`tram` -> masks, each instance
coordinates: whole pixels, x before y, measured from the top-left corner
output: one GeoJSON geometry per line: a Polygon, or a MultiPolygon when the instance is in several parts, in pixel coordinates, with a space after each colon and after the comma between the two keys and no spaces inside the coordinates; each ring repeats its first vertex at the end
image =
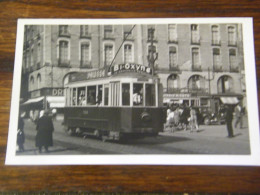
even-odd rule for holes
{"type": "Polygon", "coordinates": [[[100,137],[103,141],[108,140],[119,140],[123,138],[134,137],[154,136],[163,130],[163,125],[165,122],[165,110],[163,106],[163,89],[158,77],[152,75],[152,69],[142,65],[134,64],[119,64],[106,69],[100,69],[88,72],[84,72],[73,73],[69,75],[68,83],[65,86],[65,91],[64,126],[67,133],[72,134],[78,133],[100,137]]]}

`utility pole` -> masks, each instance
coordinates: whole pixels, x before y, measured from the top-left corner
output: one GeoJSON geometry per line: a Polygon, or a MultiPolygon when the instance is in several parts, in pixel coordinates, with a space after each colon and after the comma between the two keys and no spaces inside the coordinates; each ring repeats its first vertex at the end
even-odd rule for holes
{"type": "Polygon", "coordinates": [[[157,53],[154,44],[153,46],[154,42],[154,33],[155,29],[151,28],[149,28],[148,31],[148,39],[151,43],[148,55],[147,56],[148,64],[150,68],[151,66],[152,71],[152,75],[154,75],[155,68],[154,66],[155,62],[158,58],[158,51],[157,53]]]}

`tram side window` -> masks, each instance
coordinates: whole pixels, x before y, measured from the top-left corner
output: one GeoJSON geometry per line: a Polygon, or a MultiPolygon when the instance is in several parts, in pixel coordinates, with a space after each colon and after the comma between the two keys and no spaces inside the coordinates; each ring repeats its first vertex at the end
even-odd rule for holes
{"type": "Polygon", "coordinates": [[[77,94],[76,88],[73,88],[72,91],[72,105],[75,105],[73,106],[77,105],[77,96],[76,98],[77,94]]]}
{"type": "Polygon", "coordinates": [[[155,106],[156,99],[155,86],[154,84],[146,84],[145,90],[146,92],[145,96],[146,102],[146,106],[155,106]]]}
{"type": "Polygon", "coordinates": [[[134,83],[133,86],[133,105],[142,106],[143,104],[143,84],[138,83],[134,83]]]}
{"type": "Polygon", "coordinates": [[[109,100],[109,85],[104,85],[104,105],[107,106],[108,106],[109,100]]]}
{"type": "Polygon", "coordinates": [[[78,105],[82,106],[85,105],[86,105],[86,101],[85,92],[85,90],[86,92],[85,87],[81,87],[79,88],[78,89],[78,105]]]}
{"type": "Polygon", "coordinates": [[[88,86],[87,89],[87,104],[90,105],[95,105],[96,103],[96,97],[95,99],[96,95],[96,86],[88,86]]]}
{"type": "Polygon", "coordinates": [[[130,104],[130,85],[129,83],[126,83],[122,84],[122,105],[125,106],[129,106],[130,104]]]}
{"type": "Polygon", "coordinates": [[[97,105],[101,105],[102,104],[102,100],[103,86],[102,85],[98,85],[98,91],[96,103],[97,105]]]}

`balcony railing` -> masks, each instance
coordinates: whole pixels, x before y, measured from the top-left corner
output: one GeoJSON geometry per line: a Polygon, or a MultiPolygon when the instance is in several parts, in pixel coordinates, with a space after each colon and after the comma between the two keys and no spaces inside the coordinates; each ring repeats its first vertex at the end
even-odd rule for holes
{"type": "Polygon", "coordinates": [[[232,47],[237,46],[237,42],[235,41],[228,41],[228,46],[234,46],[232,47]]]}
{"type": "Polygon", "coordinates": [[[80,38],[92,39],[91,38],[91,34],[89,33],[82,33],[81,35],[80,33],[80,38]]]}
{"type": "Polygon", "coordinates": [[[223,72],[223,67],[221,66],[214,66],[214,67],[213,71],[216,72],[223,72]]]}
{"type": "Polygon", "coordinates": [[[59,67],[70,67],[70,61],[69,60],[59,59],[58,62],[59,67]]]}
{"type": "Polygon", "coordinates": [[[93,68],[91,64],[91,62],[87,61],[81,61],[80,66],[80,68],[92,69],[93,68]]]}
{"type": "Polygon", "coordinates": [[[198,65],[196,66],[192,66],[192,71],[202,71],[202,67],[198,65]]]}
{"type": "Polygon", "coordinates": [[[220,46],[221,44],[220,40],[212,40],[212,44],[211,42],[212,46],[220,46]]]}
{"type": "Polygon", "coordinates": [[[235,73],[239,72],[239,67],[238,66],[236,67],[230,67],[230,72],[235,72],[235,73]]]}
{"type": "Polygon", "coordinates": [[[169,70],[172,71],[179,71],[180,69],[178,65],[171,65],[170,63],[169,68],[169,70]]]}

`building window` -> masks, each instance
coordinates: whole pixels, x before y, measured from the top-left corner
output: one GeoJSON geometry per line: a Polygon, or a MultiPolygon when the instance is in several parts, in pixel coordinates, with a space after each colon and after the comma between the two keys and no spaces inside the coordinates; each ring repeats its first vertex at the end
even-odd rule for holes
{"type": "Polygon", "coordinates": [[[69,36],[69,34],[68,25],[59,25],[59,36],[69,36]]]}
{"type": "Polygon", "coordinates": [[[41,81],[41,75],[39,73],[37,76],[37,89],[41,88],[40,87],[41,81]]]}
{"type": "Polygon", "coordinates": [[[34,51],[35,50],[31,49],[31,53],[30,66],[33,67],[34,63],[34,51]]]}
{"type": "Polygon", "coordinates": [[[170,75],[168,78],[167,83],[167,89],[168,93],[171,93],[178,92],[179,88],[179,76],[175,74],[172,74],[174,75],[170,75]]]}
{"type": "Polygon", "coordinates": [[[41,47],[40,43],[38,43],[37,48],[37,63],[40,63],[41,59],[41,47]]]}
{"type": "Polygon", "coordinates": [[[177,42],[177,25],[175,24],[169,24],[168,27],[168,36],[169,42],[177,42]]]}
{"type": "Polygon", "coordinates": [[[34,85],[34,77],[32,75],[30,78],[30,90],[32,90],[34,85]]]}
{"type": "Polygon", "coordinates": [[[218,48],[213,48],[213,67],[215,71],[220,71],[222,70],[220,56],[220,49],[218,48]]]}
{"type": "Polygon", "coordinates": [[[27,50],[26,55],[26,68],[29,68],[30,66],[30,54],[29,50],[27,50]]]}
{"type": "Polygon", "coordinates": [[[212,45],[220,45],[219,29],[219,27],[215,25],[214,26],[213,25],[211,29],[212,33],[212,45]]]}
{"type": "Polygon", "coordinates": [[[109,44],[107,45],[105,45],[104,48],[105,52],[104,50],[104,62],[105,66],[110,66],[111,63],[113,59],[113,45],[109,44]]]}
{"type": "Polygon", "coordinates": [[[89,32],[90,28],[89,30],[89,25],[81,25],[80,28],[80,36],[82,37],[86,37],[90,36],[90,30],[89,32]]]}
{"type": "Polygon", "coordinates": [[[69,60],[68,62],[69,52],[69,45],[68,41],[60,41],[59,44],[59,65],[64,66],[62,65],[68,66],[69,60]]]}
{"type": "Polygon", "coordinates": [[[104,28],[104,38],[107,39],[114,38],[112,37],[113,35],[113,26],[111,25],[105,25],[104,28]]]}
{"type": "Polygon", "coordinates": [[[189,92],[204,92],[205,88],[205,80],[202,76],[196,75],[194,75],[189,79],[188,84],[189,92]]]}
{"type": "Polygon", "coordinates": [[[237,45],[236,44],[236,32],[235,34],[236,30],[234,26],[229,26],[228,29],[228,45],[233,46],[237,45]]]}
{"type": "Polygon", "coordinates": [[[90,47],[89,43],[82,43],[81,46],[81,65],[82,67],[91,68],[90,63],[90,47]]]}
{"type": "Polygon", "coordinates": [[[124,47],[124,63],[134,62],[133,61],[133,49],[131,44],[125,44],[124,47]]]}
{"type": "Polygon", "coordinates": [[[192,48],[192,69],[195,70],[200,70],[201,66],[200,65],[200,53],[199,48],[192,48]]]}
{"type": "Polygon", "coordinates": [[[218,83],[218,92],[221,93],[228,93],[233,92],[233,79],[229,76],[223,76],[219,78],[218,83]]]}
{"type": "Polygon", "coordinates": [[[150,60],[153,59],[154,60],[158,58],[158,54],[157,51],[156,53],[157,49],[155,45],[149,45],[148,48],[148,61],[149,67],[151,67],[150,60]]]}
{"type": "Polygon", "coordinates": [[[196,24],[192,24],[191,27],[191,43],[194,44],[199,44],[200,43],[199,30],[199,26],[196,24]]]}
{"type": "Polygon", "coordinates": [[[236,54],[236,50],[234,49],[230,49],[229,52],[229,59],[230,71],[235,71],[237,69],[236,54]]]}
{"type": "Polygon", "coordinates": [[[169,60],[170,70],[171,70],[177,67],[177,51],[175,46],[170,46],[169,49],[169,60]]]}
{"type": "Polygon", "coordinates": [[[155,25],[148,25],[148,29],[147,34],[148,32],[148,38],[147,36],[148,41],[154,40],[155,38],[155,25]]]}
{"type": "Polygon", "coordinates": [[[133,27],[132,25],[123,25],[123,31],[124,39],[131,38],[132,38],[132,31],[131,31],[133,27]]]}

